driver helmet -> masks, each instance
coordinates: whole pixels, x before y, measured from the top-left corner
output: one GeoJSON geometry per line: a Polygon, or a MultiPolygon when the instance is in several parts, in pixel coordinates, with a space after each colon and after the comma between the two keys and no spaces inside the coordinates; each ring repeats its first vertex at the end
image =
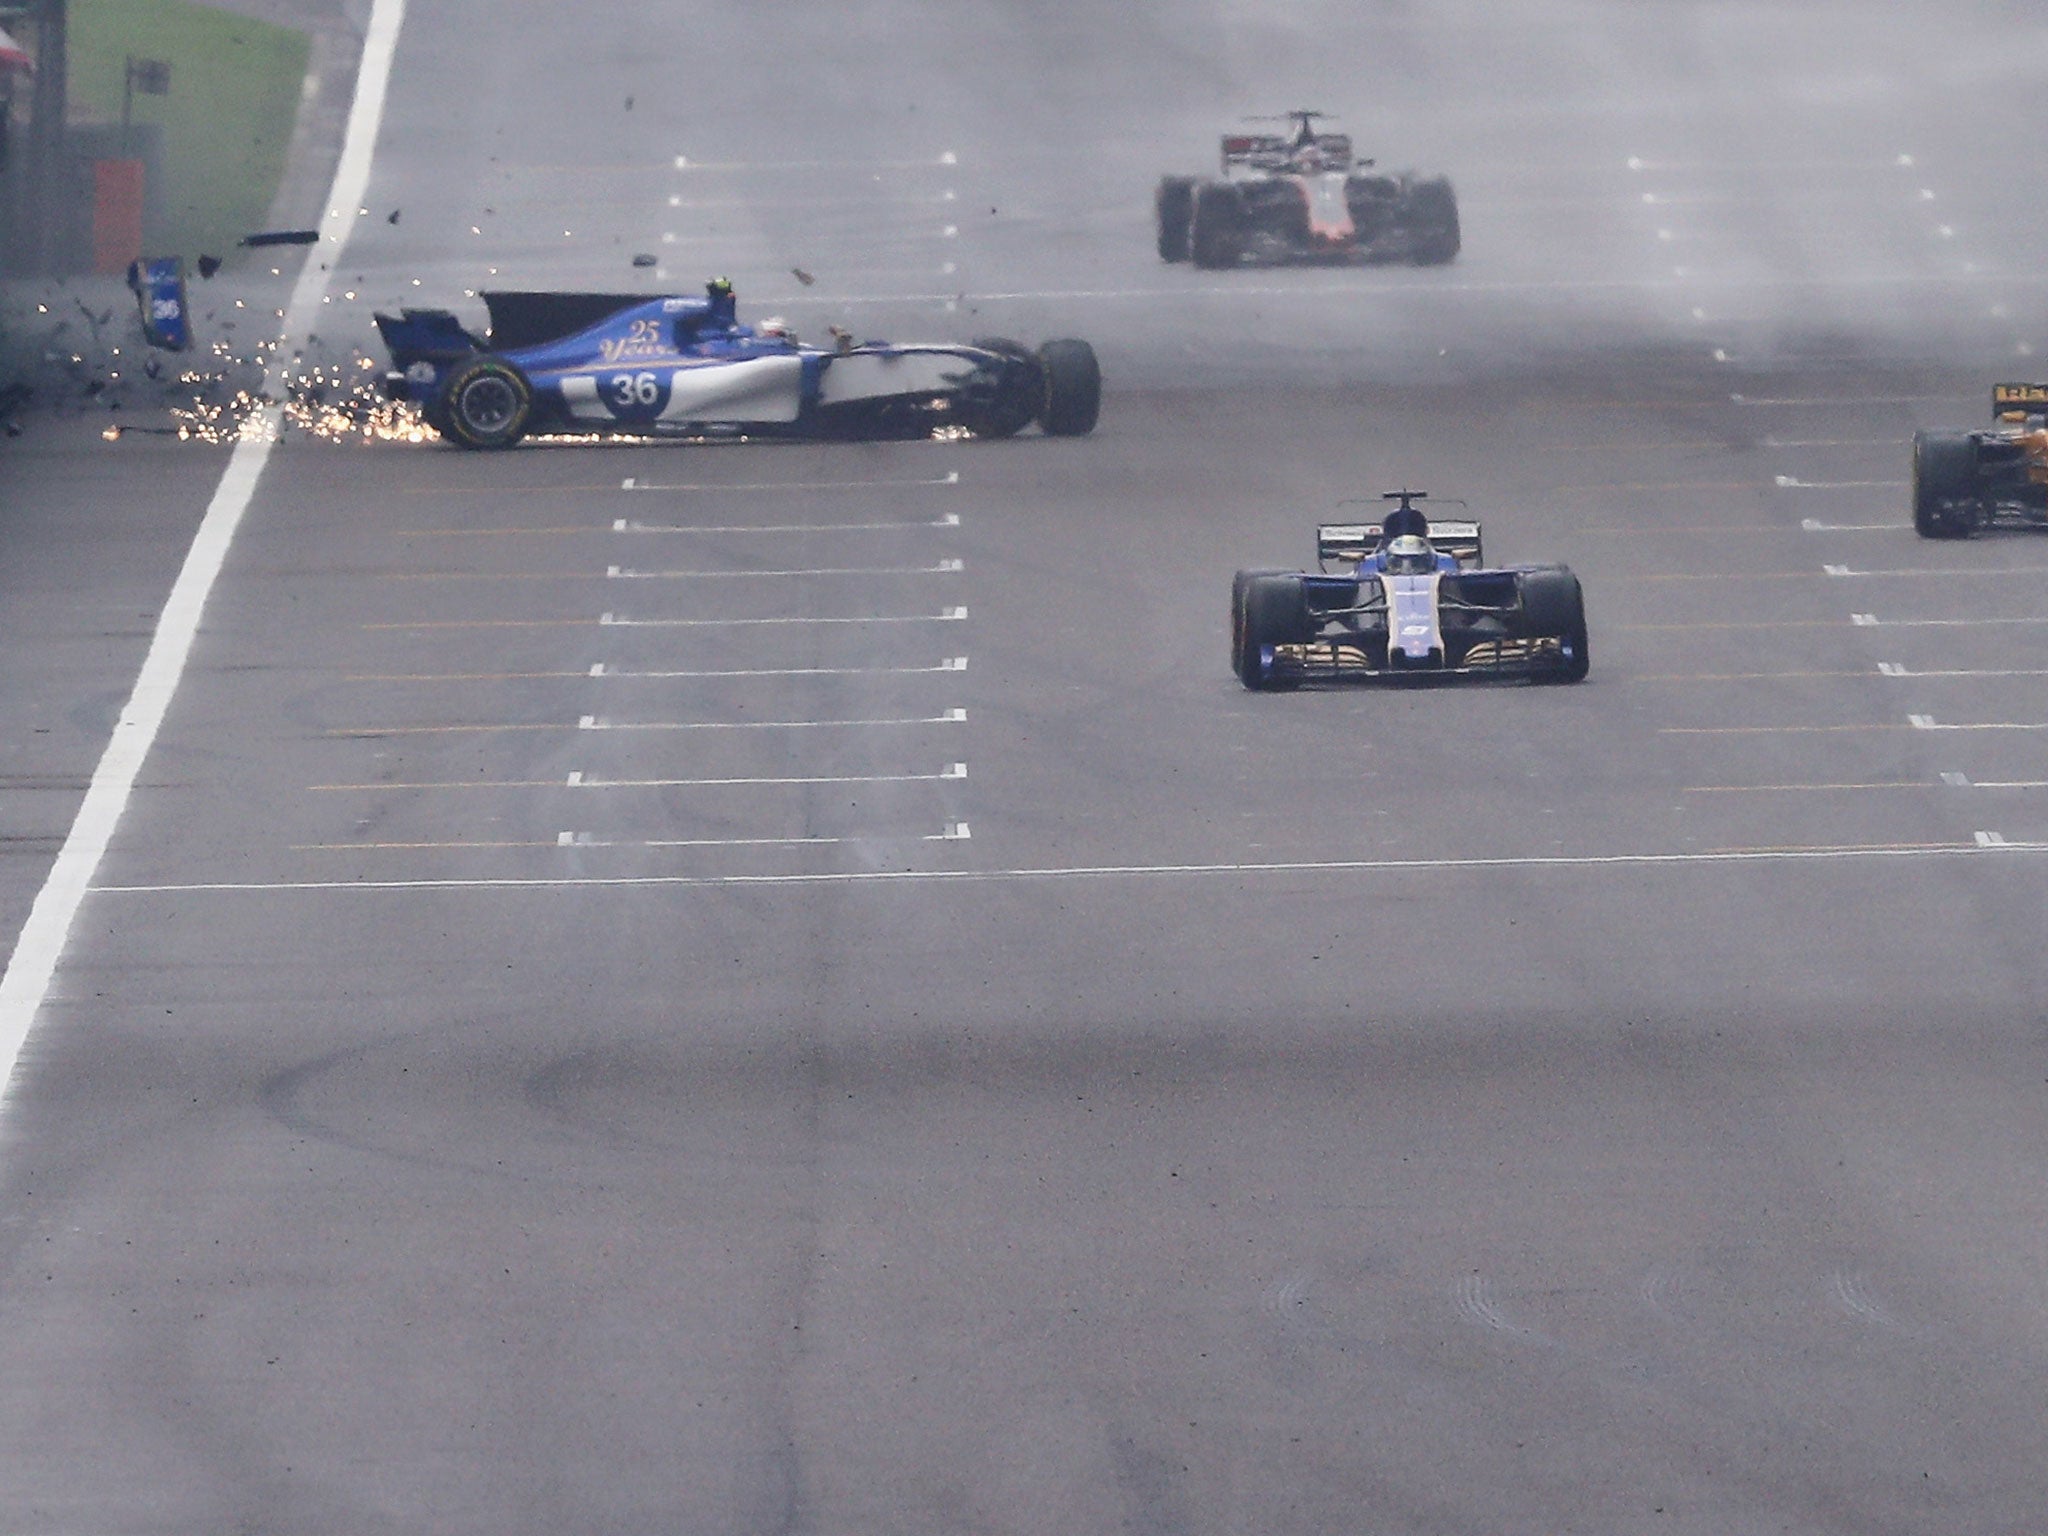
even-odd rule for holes
{"type": "Polygon", "coordinates": [[[1421,574],[1435,572],[1438,564],[1434,550],[1427,540],[1415,534],[1404,534],[1392,539],[1386,547],[1383,564],[1386,571],[1393,574],[1421,574]]]}
{"type": "Polygon", "coordinates": [[[1312,143],[1298,150],[1295,158],[1298,169],[1305,172],[1320,172],[1330,168],[1328,157],[1320,147],[1312,143]]]}

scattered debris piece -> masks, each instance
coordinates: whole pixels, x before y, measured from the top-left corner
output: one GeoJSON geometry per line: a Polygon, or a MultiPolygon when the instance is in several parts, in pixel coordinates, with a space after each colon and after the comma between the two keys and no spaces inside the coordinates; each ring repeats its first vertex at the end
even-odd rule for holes
{"type": "Polygon", "coordinates": [[[387,223],[394,226],[399,224],[402,212],[402,209],[394,209],[387,217],[387,223]]]}
{"type": "Polygon", "coordinates": [[[202,253],[197,260],[197,269],[202,279],[210,280],[220,268],[223,260],[217,256],[202,253]]]}
{"type": "Polygon", "coordinates": [[[150,346],[177,353],[190,349],[192,342],[183,258],[161,257],[136,261],[128,266],[127,284],[137,297],[144,339],[150,346]]]}
{"type": "Polygon", "coordinates": [[[632,265],[636,268],[651,268],[657,265],[657,256],[647,253],[637,253],[632,258],[632,265]]]}
{"type": "Polygon", "coordinates": [[[27,385],[17,382],[13,382],[0,387],[0,429],[9,438],[19,437],[23,430],[16,418],[17,412],[27,405],[32,398],[33,390],[27,385]]]}
{"type": "Polygon", "coordinates": [[[791,267],[791,273],[804,287],[812,286],[816,280],[813,274],[800,267],[791,267]]]}
{"type": "Polygon", "coordinates": [[[259,232],[246,235],[237,242],[240,247],[251,248],[285,245],[311,245],[317,243],[320,237],[317,228],[259,232]]]}

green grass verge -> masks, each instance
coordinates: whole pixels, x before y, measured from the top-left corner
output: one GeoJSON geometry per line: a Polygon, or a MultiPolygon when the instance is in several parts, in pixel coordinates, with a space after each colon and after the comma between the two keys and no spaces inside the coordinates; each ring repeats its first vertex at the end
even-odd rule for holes
{"type": "Polygon", "coordinates": [[[120,123],[127,57],[161,59],[172,66],[168,96],[134,96],[132,122],[162,124],[162,218],[144,232],[149,250],[168,254],[225,253],[243,233],[261,228],[282,175],[303,88],[309,48],[307,35],[182,0],[70,0],[68,39],[72,119],[120,123]]]}

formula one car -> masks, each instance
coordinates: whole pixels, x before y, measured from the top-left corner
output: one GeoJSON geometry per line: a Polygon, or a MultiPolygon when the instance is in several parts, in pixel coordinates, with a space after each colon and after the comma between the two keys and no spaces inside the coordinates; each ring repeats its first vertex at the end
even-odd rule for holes
{"type": "Polygon", "coordinates": [[[1981,529],[1997,526],[2048,527],[2048,383],[2004,383],[1993,386],[1993,427],[1967,432],[1918,431],[1913,440],[1913,522],[1920,536],[1930,539],[1964,538],[1981,529]]]}
{"type": "Polygon", "coordinates": [[[1169,263],[1191,261],[1200,268],[1230,268],[1245,264],[1412,262],[1423,266],[1450,263],[1460,251],[1461,237],[1455,194],[1447,178],[1370,173],[1374,160],[1354,160],[1349,135],[1314,131],[1319,112],[1296,110],[1285,115],[1297,126],[1292,134],[1233,134],[1222,137],[1221,180],[1166,175],[1156,191],[1158,254],[1169,263]]]}
{"type": "Polygon", "coordinates": [[[700,297],[558,292],[485,292],[490,324],[485,336],[473,335],[450,311],[413,309],[374,318],[393,360],[383,385],[390,398],[417,401],[434,430],[467,449],[506,448],[530,433],[606,432],[690,436],[770,436],[839,439],[914,438],[953,426],[981,437],[1007,437],[1035,421],[1048,436],[1086,435],[1099,419],[1100,370],[1093,349],[1082,340],[1052,340],[1034,352],[1008,340],[929,344],[856,343],[839,331],[831,348],[801,345],[775,321],[756,329],[738,323],[731,285],[720,278],[700,297]]]}
{"type": "Polygon", "coordinates": [[[1308,682],[1480,675],[1575,683],[1588,676],[1589,652],[1581,584],[1560,564],[1484,568],[1481,529],[1475,522],[1432,520],[1417,505],[1428,493],[1402,490],[1382,498],[1398,502],[1378,527],[1355,524],[1325,525],[1318,529],[1319,572],[1239,571],[1230,597],[1232,668],[1248,690],[1283,690],[1308,682]]]}

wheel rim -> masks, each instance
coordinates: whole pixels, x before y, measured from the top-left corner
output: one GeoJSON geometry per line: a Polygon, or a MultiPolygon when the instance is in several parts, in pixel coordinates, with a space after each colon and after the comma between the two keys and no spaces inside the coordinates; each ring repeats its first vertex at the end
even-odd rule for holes
{"type": "Polygon", "coordinates": [[[462,420],[474,433],[487,434],[503,431],[513,421],[518,409],[518,394],[508,380],[497,375],[487,375],[471,381],[462,390],[459,403],[462,420]]]}

